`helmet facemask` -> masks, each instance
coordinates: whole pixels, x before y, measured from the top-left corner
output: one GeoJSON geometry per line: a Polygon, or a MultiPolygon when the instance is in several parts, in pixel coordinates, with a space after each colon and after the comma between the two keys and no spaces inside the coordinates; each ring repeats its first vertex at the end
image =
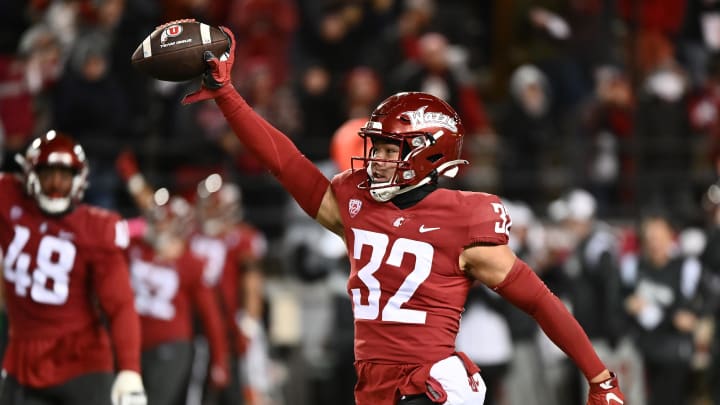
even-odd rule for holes
{"type": "Polygon", "coordinates": [[[25,181],[26,192],[35,199],[41,211],[49,215],[61,215],[71,210],[75,205],[81,201],[88,184],[88,167],[83,149],[70,138],[54,131],[50,131],[45,135],[34,140],[24,155],[16,154],[16,160],[23,170],[25,181]],[[62,196],[50,195],[43,189],[40,178],[40,172],[54,167],[66,169],[72,171],[72,182],[68,193],[62,196]]]}
{"type": "Polygon", "coordinates": [[[464,131],[457,115],[451,107],[437,97],[424,93],[401,93],[387,99],[374,111],[372,117],[359,132],[365,143],[365,152],[363,157],[352,157],[352,171],[359,170],[358,163],[362,161],[362,168],[368,173],[368,179],[357,185],[361,189],[367,189],[376,201],[386,202],[401,194],[435,181],[441,175],[453,177],[457,174],[459,165],[469,163],[460,158],[464,131]],[[398,160],[379,159],[374,156],[373,141],[382,140],[401,146],[398,160]],[[381,162],[395,164],[394,174],[388,181],[378,182],[373,180],[373,165],[381,162]]]}

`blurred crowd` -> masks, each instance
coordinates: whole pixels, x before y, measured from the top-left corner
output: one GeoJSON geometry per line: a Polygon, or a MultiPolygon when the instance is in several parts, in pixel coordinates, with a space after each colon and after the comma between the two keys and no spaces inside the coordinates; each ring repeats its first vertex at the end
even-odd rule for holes
{"type": "MultiPolygon", "coordinates": [[[[182,107],[179,99],[199,86],[199,82],[161,82],[143,75],[130,65],[130,54],[157,25],[184,17],[231,28],[237,40],[234,85],[257,112],[286,134],[330,176],[350,167],[350,156],[363,153],[356,132],[378,102],[396,91],[425,91],[443,98],[459,112],[467,130],[464,149],[470,164],[447,186],[496,193],[506,202],[513,221],[511,244],[574,313],[611,369],[619,371],[623,389],[633,405],[720,403],[720,333],[714,332],[720,306],[720,0],[539,0],[535,1],[389,0],[3,0],[0,4],[0,166],[5,171],[18,170],[13,156],[50,128],[70,134],[85,147],[91,167],[86,202],[117,210],[129,219],[143,214],[116,162],[131,152],[148,183],[186,197],[195,196],[198,184],[215,173],[242,189],[243,219],[258,229],[269,244],[261,259],[265,277],[263,323],[267,337],[269,397],[280,404],[352,404],[352,314],[344,283],[348,270],[342,243],[304,215],[260,163],[244,150],[212,101],[182,107]]],[[[585,387],[569,362],[521,312],[507,306],[490,291],[478,288],[469,299],[458,344],[481,366],[490,391],[486,404],[580,404],[585,387]]]]}

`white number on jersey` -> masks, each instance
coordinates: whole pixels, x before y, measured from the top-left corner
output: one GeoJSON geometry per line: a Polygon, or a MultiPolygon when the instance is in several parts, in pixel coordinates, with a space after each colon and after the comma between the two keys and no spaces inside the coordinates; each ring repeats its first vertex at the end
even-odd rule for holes
{"type": "Polygon", "coordinates": [[[494,202],[491,203],[494,212],[499,214],[500,220],[501,221],[495,222],[495,232],[497,233],[509,235],[509,231],[512,224],[511,220],[504,205],[500,203],[494,202]]]}
{"type": "Polygon", "coordinates": [[[220,279],[225,265],[227,254],[227,247],[223,241],[218,239],[197,236],[191,241],[191,251],[197,256],[205,260],[205,264],[203,274],[203,279],[206,285],[215,287],[220,279]]]}
{"type": "Polygon", "coordinates": [[[22,252],[30,238],[30,232],[27,227],[16,225],[14,229],[14,237],[9,246],[3,263],[5,279],[15,284],[15,292],[18,296],[25,297],[30,288],[30,297],[33,301],[44,304],[61,305],[67,301],[69,294],[69,275],[74,265],[77,249],[73,242],[50,235],[44,235],[40,241],[35,257],[36,268],[30,273],[31,254],[22,252]]]}
{"type": "Polygon", "coordinates": [[[171,320],[175,315],[176,311],[172,301],[176,294],[179,288],[179,278],[178,274],[174,269],[160,266],[138,260],[134,260],[131,265],[132,284],[135,295],[135,303],[136,309],[139,314],[165,320],[171,320]]]}
{"type": "MultiPolygon", "coordinates": [[[[386,264],[392,266],[399,267],[405,254],[415,255],[415,266],[412,272],[406,277],[398,290],[388,301],[381,313],[381,320],[405,323],[424,324],[426,319],[426,311],[402,308],[403,304],[409,300],[418,288],[430,275],[434,250],[429,243],[403,238],[399,238],[392,245],[386,264]]],[[[369,262],[358,271],[358,278],[364,283],[368,290],[368,304],[361,304],[361,292],[359,288],[351,289],[354,306],[354,315],[356,319],[377,319],[380,312],[380,301],[381,289],[380,282],[373,274],[380,268],[390,240],[387,235],[370,231],[352,228],[355,238],[353,253],[354,259],[359,259],[363,246],[370,246],[372,250],[369,262]]]]}

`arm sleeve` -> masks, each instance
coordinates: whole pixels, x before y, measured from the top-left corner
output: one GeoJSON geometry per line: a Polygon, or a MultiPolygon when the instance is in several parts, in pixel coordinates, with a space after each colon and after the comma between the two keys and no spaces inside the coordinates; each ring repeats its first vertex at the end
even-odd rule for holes
{"type": "Polygon", "coordinates": [[[109,320],[110,332],[115,352],[117,368],[121,370],[130,370],[140,372],[140,353],[141,349],[140,320],[134,306],[134,296],[131,288],[129,270],[123,253],[119,249],[106,253],[98,264],[95,272],[94,283],[101,307],[109,320]]]}
{"type": "Polygon", "coordinates": [[[589,380],[601,373],[606,368],[597,355],[585,332],[563,304],[522,260],[517,258],[511,270],[503,281],[494,288],[496,292],[513,304],[532,316],[550,339],[572,359],[585,376],[589,380]]]}
{"type": "Polygon", "coordinates": [[[297,148],[290,139],[257,114],[235,90],[232,86],[223,86],[218,92],[216,102],[239,140],[263,162],[308,215],[316,219],[323,197],[329,186],[329,181],[297,148]]]}
{"type": "Polygon", "coordinates": [[[228,343],[224,330],[219,306],[213,291],[210,287],[201,282],[201,277],[197,277],[197,282],[192,284],[193,297],[192,297],[194,304],[198,311],[203,324],[203,330],[208,340],[211,356],[212,364],[218,365],[227,366],[228,343]]]}

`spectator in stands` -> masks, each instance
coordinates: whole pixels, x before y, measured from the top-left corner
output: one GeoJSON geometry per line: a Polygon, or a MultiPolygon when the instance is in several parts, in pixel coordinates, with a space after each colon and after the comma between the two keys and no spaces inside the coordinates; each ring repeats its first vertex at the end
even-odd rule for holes
{"type": "Polygon", "coordinates": [[[671,215],[681,221],[697,220],[699,212],[696,207],[697,203],[692,193],[692,182],[691,173],[693,136],[688,115],[688,102],[687,98],[688,84],[686,75],[681,65],[673,61],[658,66],[643,78],[642,87],[638,95],[635,125],[637,173],[636,185],[639,207],[651,206],[670,211],[671,215]]]}
{"type": "MultiPolygon", "coordinates": [[[[558,202],[564,210],[562,225],[572,239],[573,247],[563,265],[565,273],[570,277],[572,285],[571,307],[573,313],[588,334],[595,349],[611,362],[620,370],[619,374],[628,381],[625,393],[634,405],[644,403],[645,390],[643,369],[637,347],[629,338],[626,318],[623,314],[622,293],[619,276],[620,241],[618,231],[597,216],[597,202],[594,196],[584,189],[573,189],[564,195],[558,202]]],[[[583,384],[581,388],[586,392],[587,386],[583,384]]],[[[582,381],[578,375],[578,381],[582,381]]]]}
{"type": "Polygon", "coordinates": [[[465,305],[465,310],[460,322],[460,327],[456,340],[457,349],[465,352],[472,361],[480,367],[487,389],[483,405],[497,405],[503,403],[508,387],[504,384],[513,351],[513,343],[507,313],[513,306],[504,300],[495,292],[483,285],[475,285],[470,290],[465,305]]]}
{"type": "Polygon", "coordinates": [[[116,153],[123,141],[123,136],[129,131],[128,101],[120,84],[111,73],[110,68],[111,61],[108,54],[111,38],[99,31],[93,31],[82,35],[74,45],[68,63],[67,69],[58,83],[53,96],[53,119],[58,129],[76,134],[76,138],[86,146],[93,171],[90,180],[93,186],[86,198],[101,206],[108,207],[115,207],[115,194],[122,186],[115,175],[114,164],[116,153]]]}
{"type": "MultiPolygon", "coordinates": [[[[533,319],[528,315],[520,310],[510,307],[507,312],[507,320],[512,338],[512,356],[504,382],[504,398],[508,404],[540,405],[557,402],[549,387],[549,383],[547,379],[538,341],[540,329],[533,319]]],[[[532,263],[534,269],[542,270],[543,263],[546,259],[545,238],[543,226],[530,208],[528,204],[520,201],[506,201],[505,205],[514,222],[510,232],[509,244],[517,256],[528,263],[532,263]]]]}
{"type": "MultiPolygon", "coordinates": [[[[276,86],[285,85],[292,74],[290,61],[291,47],[295,32],[298,28],[299,17],[297,7],[294,1],[284,0],[231,0],[225,24],[233,29],[237,34],[236,57],[242,60],[262,59],[266,62],[272,84],[276,86]]],[[[237,83],[243,83],[247,73],[245,65],[235,67],[237,72],[233,74],[237,83]]]]}
{"type": "Polygon", "coordinates": [[[53,86],[61,76],[63,64],[64,55],[57,36],[46,24],[37,23],[23,33],[16,54],[0,55],[0,85],[3,89],[0,93],[0,121],[5,129],[5,145],[4,168],[15,168],[13,156],[24,148],[34,134],[50,128],[51,110],[49,95],[53,86]]]}
{"type": "Polygon", "coordinates": [[[694,350],[693,334],[697,325],[698,315],[699,282],[701,278],[702,268],[697,258],[686,256],[679,251],[675,239],[675,231],[667,214],[660,212],[651,212],[642,217],[639,227],[641,252],[634,260],[626,259],[621,269],[621,280],[629,292],[622,302],[637,334],[637,343],[642,355],[647,380],[648,404],[657,405],[686,405],[690,394],[691,380],[691,361],[694,350]]]}
{"type": "Polygon", "coordinates": [[[635,98],[630,79],[620,67],[609,65],[602,65],[595,70],[595,91],[583,109],[579,128],[578,139],[581,152],[576,157],[580,175],[579,184],[587,184],[587,188],[598,201],[598,214],[602,217],[632,215],[635,195],[634,189],[635,165],[633,149],[635,113],[635,98]]]}
{"type": "Polygon", "coordinates": [[[545,205],[557,194],[563,182],[567,180],[562,170],[567,162],[563,148],[565,138],[558,122],[547,76],[535,65],[524,65],[517,68],[513,74],[510,84],[510,98],[496,116],[496,126],[500,139],[500,146],[498,159],[502,188],[500,194],[509,199],[517,199],[531,203],[534,210],[544,209],[545,205]]]}

